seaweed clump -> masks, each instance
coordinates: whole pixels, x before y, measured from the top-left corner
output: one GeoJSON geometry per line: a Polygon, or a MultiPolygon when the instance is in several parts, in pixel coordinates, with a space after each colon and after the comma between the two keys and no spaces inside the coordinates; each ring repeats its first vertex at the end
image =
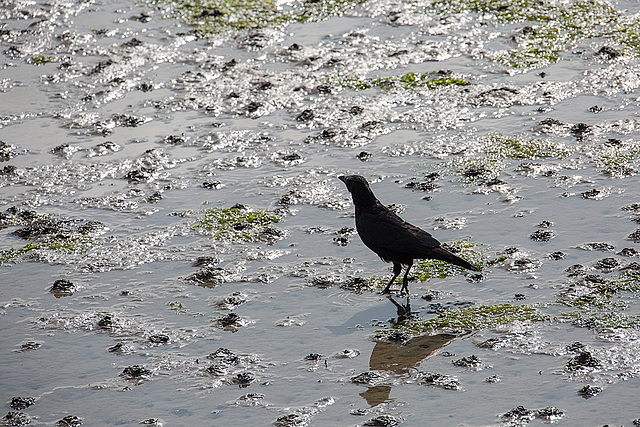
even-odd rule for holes
{"type": "Polygon", "coordinates": [[[300,1],[289,2],[285,4],[271,0],[155,0],[155,3],[172,5],[172,15],[190,24],[195,26],[195,33],[202,37],[206,37],[234,30],[243,30],[249,28],[282,26],[291,23],[318,22],[333,16],[341,15],[365,0],[334,0],[300,1]]]}
{"type": "Polygon", "coordinates": [[[252,242],[260,240],[272,241],[283,237],[285,233],[270,226],[273,224],[279,222],[279,217],[264,211],[251,210],[241,205],[236,205],[230,208],[222,208],[208,209],[204,212],[204,216],[198,219],[192,229],[201,230],[207,233],[211,233],[216,240],[223,240],[235,242],[252,242]]]}
{"type": "Polygon", "coordinates": [[[12,233],[30,242],[21,247],[5,249],[0,251],[0,264],[13,263],[25,260],[35,260],[46,259],[48,252],[60,255],[86,252],[95,243],[92,236],[99,234],[107,228],[103,224],[96,221],[89,221],[75,220],[40,214],[34,211],[19,209],[11,206],[6,212],[0,213],[0,228],[20,226],[12,233]]]}
{"type": "Polygon", "coordinates": [[[429,171],[444,176],[451,176],[456,181],[466,185],[476,185],[483,184],[490,186],[504,183],[498,178],[507,165],[509,160],[531,160],[564,159],[573,153],[563,145],[551,140],[532,138],[520,134],[512,135],[505,135],[498,133],[494,133],[477,141],[483,147],[481,155],[465,155],[457,156],[439,165],[437,170],[429,171]]]}
{"type": "Polygon", "coordinates": [[[411,90],[415,90],[421,88],[432,90],[443,87],[452,86],[467,86],[472,84],[468,81],[445,73],[440,72],[420,73],[409,72],[404,75],[374,79],[370,78],[366,79],[360,79],[351,77],[338,79],[335,83],[336,86],[357,90],[365,90],[373,88],[378,88],[388,90],[400,89],[411,90]]]}
{"type": "Polygon", "coordinates": [[[471,331],[491,328],[516,322],[540,322],[549,320],[549,317],[540,312],[539,308],[523,305],[502,304],[494,306],[483,305],[454,310],[448,310],[430,319],[411,318],[397,326],[395,331],[402,331],[412,335],[416,335],[443,330],[464,331],[471,331]]]}
{"type": "MultiPolygon", "coordinates": [[[[474,1],[456,0],[439,0],[433,3],[435,8],[441,14],[455,14],[468,12],[479,13],[490,17],[493,22],[498,25],[517,23],[528,23],[525,27],[514,36],[518,48],[494,59],[508,66],[519,68],[539,68],[559,61],[563,52],[568,51],[583,40],[601,38],[621,47],[622,52],[637,56],[640,52],[640,41],[636,29],[638,24],[637,19],[627,19],[607,2],[596,0],[565,2],[543,2],[536,0],[478,0],[474,1]]],[[[611,60],[620,56],[618,50],[607,46],[607,49],[600,49],[598,56],[606,60],[611,60]]]]}
{"type": "Polygon", "coordinates": [[[562,159],[570,155],[570,151],[566,149],[563,145],[553,141],[545,140],[534,138],[529,138],[523,135],[506,136],[499,133],[495,133],[487,137],[483,141],[486,145],[485,151],[488,156],[505,159],[530,160],[551,158],[562,159]]]}
{"type": "Polygon", "coordinates": [[[626,268],[615,277],[605,278],[595,275],[586,275],[581,282],[573,283],[561,296],[558,302],[573,309],[569,312],[562,313],[558,316],[558,320],[570,321],[576,326],[591,329],[616,328],[633,329],[640,328],[640,314],[628,314],[624,312],[628,307],[628,300],[635,300],[640,292],[640,270],[626,268]]]}

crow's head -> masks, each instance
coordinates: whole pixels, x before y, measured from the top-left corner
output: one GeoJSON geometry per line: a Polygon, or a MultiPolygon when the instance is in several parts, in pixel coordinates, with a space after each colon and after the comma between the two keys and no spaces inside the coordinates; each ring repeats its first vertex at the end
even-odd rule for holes
{"type": "Polygon", "coordinates": [[[356,207],[375,202],[376,199],[366,179],[359,175],[342,175],[342,176],[337,177],[344,182],[348,190],[352,195],[354,203],[356,207]]]}

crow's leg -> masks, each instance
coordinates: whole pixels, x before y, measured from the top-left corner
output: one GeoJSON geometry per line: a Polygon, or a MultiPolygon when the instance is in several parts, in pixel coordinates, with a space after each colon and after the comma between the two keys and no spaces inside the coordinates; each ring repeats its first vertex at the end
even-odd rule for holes
{"type": "Polygon", "coordinates": [[[407,295],[409,295],[408,284],[408,275],[413,263],[413,260],[411,260],[406,270],[405,274],[403,278],[403,284],[401,289],[401,293],[404,291],[406,291],[407,295]]]}
{"type": "Polygon", "coordinates": [[[396,262],[393,262],[393,271],[394,275],[393,277],[384,289],[383,288],[382,294],[386,294],[390,292],[390,287],[401,272],[402,270],[402,265],[396,262]]]}

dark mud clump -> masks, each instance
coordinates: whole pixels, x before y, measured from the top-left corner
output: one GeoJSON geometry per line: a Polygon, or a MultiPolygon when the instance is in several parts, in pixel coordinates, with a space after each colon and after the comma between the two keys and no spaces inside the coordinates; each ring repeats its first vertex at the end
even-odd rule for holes
{"type": "Polygon", "coordinates": [[[565,270],[569,277],[572,277],[584,275],[586,270],[584,266],[580,264],[576,264],[571,266],[566,269],[565,270]]]}
{"type": "Polygon", "coordinates": [[[156,171],[152,169],[144,168],[139,169],[135,169],[130,171],[125,175],[125,179],[126,179],[131,183],[137,183],[148,182],[152,180],[156,171]]]}
{"type": "Polygon", "coordinates": [[[361,277],[351,277],[339,284],[340,288],[359,294],[363,292],[371,289],[371,284],[369,280],[361,277]]]}
{"type": "Polygon", "coordinates": [[[559,420],[564,416],[564,412],[555,407],[548,407],[535,410],[528,410],[523,406],[519,406],[500,416],[505,420],[512,422],[508,425],[527,425],[529,420],[540,419],[553,422],[559,420]]]}
{"type": "Polygon", "coordinates": [[[2,418],[3,424],[9,426],[25,426],[31,423],[31,417],[23,412],[17,411],[10,411],[2,418]]]}
{"type": "Polygon", "coordinates": [[[376,386],[389,380],[389,376],[381,372],[375,371],[367,371],[351,378],[351,382],[355,384],[360,384],[372,386],[376,386]]]}
{"type": "Polygon", "coordinates": [[[585,137],[592,133],[592,127],[589,125],[585,123],[578,123],[572,126],[571,125],[570,131],[571,135],[575,137],[578,141],[582,141],[585,137]]]}
{"type": "Polygon", "coordinates": [[[185,280],[203,287],[212,288],[224,283],[226,283],[236,278],[236,275],[222,267],[207,265],[207,266],[188,276],[185,280]]]}
{"type": "Polygon", "coordinates": [[[564,416],[564,412],[559,409],[555,407],[547,407],[536,410],[536,419],[543,419],[551,421],[558,420],[564,416]]]}
{"type": "Polygon", "coordinates": [[[482,368],[482,363],[481,359],[474,355],[469,356],[461,358],[452,362],[456,366],[469,368],[478,370],[482,368]]]}
{"type": "Polygon", "coordinates": [[[82,425],[82,419],[76,416],[70,415],[68,415],[63,418],[56,423],[56,427],[77,427],[82,425]]]}
{"type": "Polygon", "coordinates": [[[232,312],[228,314],[217,319],[217,323],[222,327],[224,328],[232,326],[241,326],[241,322],[242,318],[237,314],[232,312]]]}
{"type": "Polygon", "coordinates": [[[256,381],[256,379],[251,373],[247,372],[242,372],[235,375],[232,379],[232,383],[238,385],[242,388],[246,388],[247,387],[252,383],[256,381]]]}
{"type": "Polygon", "coordinates": [[[259,361],[255,356],[251,355],[238,354],[226,348],[219,348],[213,353],[209,354],[206,358],[211,360],[211,364],[203,370],[205,373],[218,378],[225,383],[238,385],[241,387],[245,387],[257,380],[254,375],[247,371],[259,361]]]}
{"type": "Polygon", "coordinates": [[[574,356],[568,363],[565,368],[569,371],[575,371],[592,368],[599,368],[601,365],[600,361],[593,356],[590,352],[586,351],[581,351],[578,355],[574,356]]]}
{"type": "Polygon", "coordinates": [[[239,356],[230,350],[223,348],[219,348],[213,353],[212,353],[206,357],[214,362],[205,369],[207,373],[218,376],[226,375],[231,369],[240,365],[241,361],[239,356]]]}
{"type": "Polygon", "coordinates": [[[623,248],[620,252],[616,253],[619,255],[629,257],[638,257],[640,254],[640,252],[633,248],[623,248]]]}
{"type": "Polygon", "coordinates": [[[621,52],[612,47],[608,46],[602,46],[596,53],[596,55],[606,60],[611,60],[616,59],[623,55],[621,52]]]}
{"type": "Polygon", "coordinates": [[[54,282],[49,291],[57,297],[67,296],[72,295],[76,288],[74,284],[68,280],[64,279],[59,279],[54,282]]]}
{"type": "Polygon", "coordinates": [[[167,335],[163,334],[154,334],[149,337],[149,341],[154,344],[165,344],[169,342],[171,338],[167,335]]]}
{"type": "Polygon", "coordinates": [[[311,120],[315,117],[315,113],[310,109],[304,109],[296,118],[296,120],[300,122],[306,122],[311,120]]]}
{"type": "Polygon", "coordinates": [[[214,180],[212,181],[206,181],[202,183],[202,187],[206,189],[219,189],[223,187],[224,186],[220,181],[214,180]]]}
{"type": "Polygon", "coordinates": [[[356,158],[363,162],[369,160],[373,155],[373,154],[363,151],[356,155],[356,158]]]}
{"type": "Polygon", "coordinates": [[[580,196],[584,199],[590,199],[594,200],[597,199],[601,197],[601,191],[596,189],[593,189],[580,193],[580,196]]]}
{"type": "Polygon", "coordinates": [[[508,420],[524,423],[529,420],[533,420],[535,417],[535,411],[526,409],[524,406],[519,406],[514,408],[501,416],[503,419],[508,420]]]}
{"type": "Polygon", "coordinates": [[[17,155],[16,148],[16,147],[12,145],[0,140],[0,162],[8,161],[10,160],[17,155]]]}
{"type": "Polygon", "coordinates": [[[121,376],[127,379],[134,380],[147,378],[152,375],[152,371],[148,369],[143,366],[137,365],[133,365],[125,368],[120,375],[121,376]]]}
{"type": "Polygon", "coordinates": [[[535,232],[530,235],[530,238],[535,241],[540,242],[546,242],[550,240],[555,237],[555,235],[553,231],[547,230],[536,230],[535,232]]]}
{"type": "Polygon", "coordinates": [[[435,172],[425,176],[425,180],[421,181],[416,178],[412,178],[411,181],[405,184],[405,188],[426,192],[431,192],[435,190],[439,187],[436,182],[439,177],[439,173],[435,172]]]}
{"type": "Polygon", "coordinates": [[[305,356],[305,358],[304,359],[308,361],[317,361],[321,359],[322,357],[322,355],[317,353],[310,353],[309,355],[305,356]]]}
{"type": "Polygon", "coordinates": [[[399,425],[401,421],[392,415],[384,414],[368,420],[362,424],[365,426],[386,427],[393,427],[399,425]]]}
{"type": "Polygon", "coordinates": [[[615,250],[615,246],[604,242],[592,242],[588,243],[584,243],[583,245],[579,246],[580,249],[592,251],[593,250],[606,252],[610,252],[615,250]]]}
{"type": "Polygon", "coordinates": [[[548,258],[552,260],[561,260],[565,258],[565,253],[561,251],[557,251],[550,254],[549,254],[548,258]]]}
{"type": "Polygon", "coordinates": [[[25,352],[32,351],[37,349],[41,347],[42,344],[37,342],[31,341],[27,341],[29,342],[22,343],[20,346],[20,350],[18,351],[25,352]]]}
{"type": "Polygon", "coordinates": [[[588,384],[577,391],[578,395],[586,399],[588,399],[594,397],[602,391],[602,388],[597,386],[593,386],[588,384]]]}
{"type": "Polygon", "coordinates": [[[299,414],[293,414],[289,414],[278,417],[273,424],[277,427],[292,427],[303,426],[308,425],[309,419],[299,414]]]}
{"type": "Polygon", "coordinates": [[[53,218],[38,218],[13,233],[24,239],[32,239],[47,235],[52,235],[70,231],[64,222],[53,218]]]}
{"type": "Polygon", "coordinates": [[[635,243],[640,243],[640,229],[638,229],[636,230],[627,236],[627,239],[632,241],[635,243]]]}
{"type": "Polygon", "coordinates": [[[338,236],[333,238],[333,242],[339,246],[346,246],[350,241],[349,237],[353,235],[356,233],[355,228],[351,227],[343,227],[343,228],[339,230],[335,233],[338,236]]]}
{"type": "Polygon", "coordinates": [[[231,310],[247,302],[246,295],[245,295],[238,291],[230,295],[224,297],[216,302],[215,305],[219,308],[224,309],[231,310]]]}
{"type": "Polygon", "coordinates": [[[605,272],[609,272],[611,271],[620,265],[620,262],[614,258],[610,257],[608,257],[597,261],[593,266],[597,269],[602,270],[605,272]]]}
{"type": "Polygon", "coordinates": [[[13,397],[10,403],[10,405],[12,409],[21,410],[25,409],[35,404],[36,400],[35,398],[31,397],[13,397]]]}
{"type": "Polygon", "coordinates": [[[418,374],[417,383],[423,385],[434,386],[442,388],[448,390],[459,390],[460,386],[459,381],[454,377],[438,373],[430,372],[419,372],[418,374]]]}
{"type": "Polygon", "coordinates": [[[105,329],[110,329],[113,324],[113,319],[111,315],[107,314],[106,314],[97,322],[97,326],[100,328],[105,329]]]}

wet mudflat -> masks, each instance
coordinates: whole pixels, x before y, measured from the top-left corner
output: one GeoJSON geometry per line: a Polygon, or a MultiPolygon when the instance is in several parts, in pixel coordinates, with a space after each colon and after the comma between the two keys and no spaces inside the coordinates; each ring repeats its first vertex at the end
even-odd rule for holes
{"type": "Polygon", "coordinates": [[[0,373],[1,422],[7,425],[469,425],[640,425],[637,394],[640,383],[640,188],[637,181],[640,160],[640,46],[637,35],[640,7],[634,2],[574,1],[373,1],[215,3],[95,1],[5,1],[0,7],[0,373]],[[435,262],[422,262],[412,268],[411,295],[379,295],[392,271],[361,243],[355,231],[351,198],[338,176],[349,172],[366,176],[378,198],[481,269],[479,274],[435,262]]]}

